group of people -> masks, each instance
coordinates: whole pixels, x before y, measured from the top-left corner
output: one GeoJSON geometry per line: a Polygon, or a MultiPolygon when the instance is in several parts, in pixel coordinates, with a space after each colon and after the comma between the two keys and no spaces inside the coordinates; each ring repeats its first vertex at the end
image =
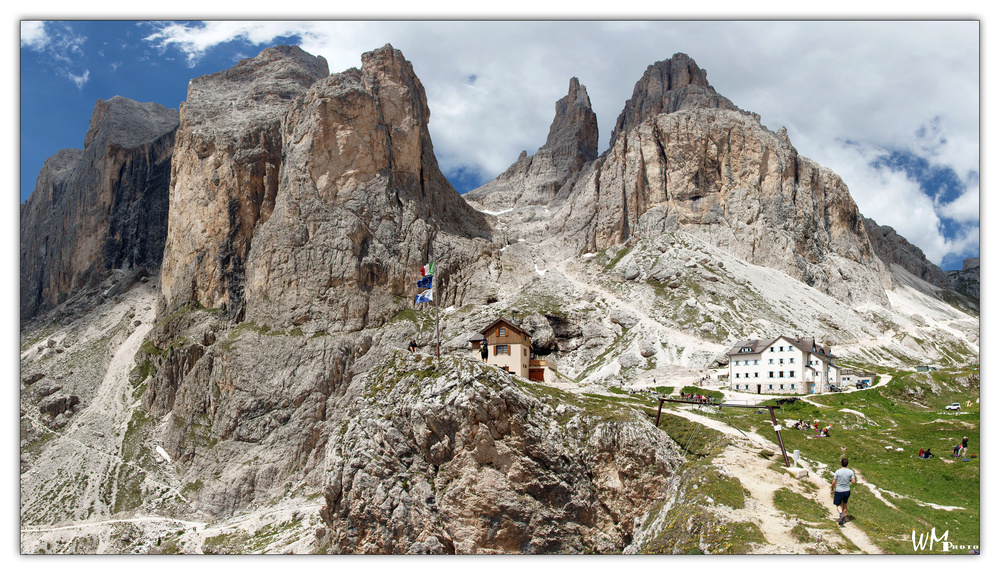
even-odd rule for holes
{"type": "MultiPolygon", "coordinates": [[[[967,454],[969,437],[965,436],[960,443],[956,445],[953,449],[952,457],[959,458],[964,458],[967,454]]],[[[918,453],[917,457],[923,459],[929,459],[935,457],[930,448],[921,448],[918,453]]]]}
{"type": "Polygon", "coordinates": [[[695,401],[701,403],[714,403],[718,401],[717,399],[709,396],[699,394],[685,393],[681,392],[680,397],[682,400],[695,401]]]}
{"type": "Polygon", "coordinates": [[[794,429],[809,431],[818,431],[816,437],[829,437],[832,424],[825,426],[821,428],[818,419],[811,423],[805,421],[799,420],[792,425],[793,430],[794,429]]]}
{"type": "Polygon", "coordinates": [[[968,436],[962,438],[962,442],[954,447],[953,454],[952,456],[957,458],[960,457],[964,458],[967,453],[968,441],[968,436]]]}

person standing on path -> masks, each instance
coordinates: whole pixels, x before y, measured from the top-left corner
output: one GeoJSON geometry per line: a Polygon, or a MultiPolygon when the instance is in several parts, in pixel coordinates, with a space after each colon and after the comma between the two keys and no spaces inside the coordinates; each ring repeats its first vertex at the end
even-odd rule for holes
{"type": "Polygon", "coordinates": [[[481,357],[484,362],[486,362],[488,358],[488,344],[486,339],[483,339],[481,343],[481,357]]]}
{"type": "Polygon", "coordinates": [[[838,521],[838,525],[843,526],[846,521],[846,512],[848,500],[851,492],[851,485],[855,483],[855,475],[853,471],[848,468],[848,459],[845,457],[841,459],[841,468],[834,473],[834,477],[831,483],[831,492],[833,495],[833,503],[835,507],[839,507],[840,513],[838,521]]]}

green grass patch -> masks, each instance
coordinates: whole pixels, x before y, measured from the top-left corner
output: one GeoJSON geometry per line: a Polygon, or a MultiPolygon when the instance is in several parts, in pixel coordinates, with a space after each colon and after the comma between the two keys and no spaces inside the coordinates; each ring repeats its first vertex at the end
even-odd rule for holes
{"type": "MultiPolygon", "coordinates": [[[[939,534],[948,529],[951,543],[965,545],[978,544],[980,524],[980,459],[964,462],[950,457],[952,449],[965,436],[969,436],[969,454],[978,454],[980,443],[980,412],[977,403],[966,409],[964,400],[978,394],[978,373],[975,369],[945,370],[923,374],[881,369],[894,377],[888,385],[849,393],[808,397],[820,406],[800,402],[785,406],[776,416],[782,424],[787,420],[819,420],[821,425],[833,424],[830,438],[815,438],[816,433],[785,428],[782,437],[789,456],[796,448],[808,461],[827,464],[819,477],[829,482],[845,448],[850,467],[863,476],[850,500],[849,513],[856,518],[855,525],[865,531],[874,544],[891,553],[913,553],[910,536],[913,529],[928,531],[933,525],[939,534]],[[882,503],[866,486],[866,482],[879,488],[895,508],[882,503]],[[929,447],[938,456],[929,460],[915,458],[919,449],[929,447]],[[961,412],[945,411],[942,407],[953,401],[962,401],[961,412]],[[962,507],[953,511],[936,509],[930,505],[962,507]],[[911,393],[923,393],[922,399],[916,404],[911,393]]],[[[743,430],[754,430],[773,439],[767,414],[755,414],[748,410],[723,410],[720,414],[707,414],[743,430]]],[[[790,513],[805,504],[801,501],[784,504],[776,500],[776,506],[790,513]]],[[[797,513],[802,520],[809,521],[810,513],[797,513]]]]}
{"type": "Polygon", "coordinates": [[[775,491],[773,503],[777,510],[810,523],[821,523],[830,519],[832,512],[832,508],[826,509],[814,500],[806,497],[787,488],[781,488],[775,491]]]}

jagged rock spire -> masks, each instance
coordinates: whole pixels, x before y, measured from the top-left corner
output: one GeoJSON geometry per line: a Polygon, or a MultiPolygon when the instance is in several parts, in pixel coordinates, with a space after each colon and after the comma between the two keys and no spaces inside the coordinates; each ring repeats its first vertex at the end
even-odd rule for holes
{"type": "Polygon", "coordinates": [[[597,158],[599,136],[597,120],[585,87],[574,76],[570,81],[567,95],[556,102],[555,113],[545,144],[531,157],[524,150],[517,161],[498,177],[485,185],[466,194],[466,199],[486,209],[503,209],[528,205],[547,204],[569,182],[578,176],[583,166],[597,158]]]}
{"type": "Polygon", "coordinates": [[[556,158],[569,161],[579,169],[580,164],[597,158],[598,138],[598,127],[596,115],[593,111],[586,87],[581,85],[577,77],[570,78],[568,94],[556,103],[556,112],[545,144],[541,149],[552,150],[556,158]]]}

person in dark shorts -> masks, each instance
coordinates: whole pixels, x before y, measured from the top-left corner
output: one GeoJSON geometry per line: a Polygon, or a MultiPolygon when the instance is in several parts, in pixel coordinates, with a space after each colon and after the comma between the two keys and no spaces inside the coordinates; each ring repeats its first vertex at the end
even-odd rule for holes
{"type": "Polygon", "coordinates": [[[848,500],[851,492],[851,485],[855,483],[855,475],[853,471],[848,468],[848,460],[846,457],[841,459],[841,468],[835,472],[831,485],[831,492],[833,495],[833,503],[835,507],[839,507],[840,514],[838,521],[838,525],[843,526],[846,521],[846,512],[848,500]]]}
{"type": "Polygon", "coordinates": [[[488,344],[486,339],[483,339],[481,343],[481,357],[484,362],[486,362],[488,358],[488,344]]]}

